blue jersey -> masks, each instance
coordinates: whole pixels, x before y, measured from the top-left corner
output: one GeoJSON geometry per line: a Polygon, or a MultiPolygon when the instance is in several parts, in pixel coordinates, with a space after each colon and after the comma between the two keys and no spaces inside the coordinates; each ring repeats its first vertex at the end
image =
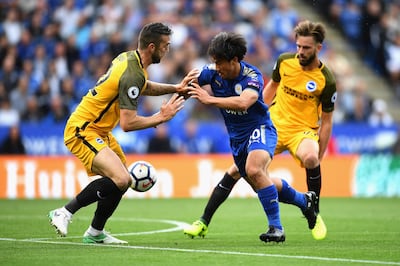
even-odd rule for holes
{"type": "Polygon", "coordinates": [[[257,91],[259,95],[257,101],[246,111],[231,110],[219,108],[224,120],[231,141],[239,142],[246,141],[253,130],[261,124],[272,125],[267,105],[263,103],[262,92],[264,85],[264,83],[261,72],[255,67],[245,62],[241,61],[240,63],[241,67],[239,76],[233,80],[226,80],[221,78],[217,72],[214,64],[206,65],[202,70],[198,80],[200,86],[209,84],[215,97],[222,97],[239,96],[245,89],[251,89],[257,91]]]}

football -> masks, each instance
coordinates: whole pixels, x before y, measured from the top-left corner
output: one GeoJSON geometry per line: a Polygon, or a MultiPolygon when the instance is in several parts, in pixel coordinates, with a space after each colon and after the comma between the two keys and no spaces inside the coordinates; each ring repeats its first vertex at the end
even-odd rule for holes
{"type": "Polygon", "coordinates": [[[132,182],[131,187],[134,190],[139,192],[143,192],[147,191],[153,187],[157,180],[156,171],[152,164],[146,161],[136,161],[129,166],[128,169],[130,173],[132,178],[132,182]]]}

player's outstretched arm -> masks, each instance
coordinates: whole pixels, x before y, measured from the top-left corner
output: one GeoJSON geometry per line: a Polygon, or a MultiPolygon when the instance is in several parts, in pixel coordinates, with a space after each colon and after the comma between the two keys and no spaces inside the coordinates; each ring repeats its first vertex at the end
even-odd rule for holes
{"type": "Polygon", "coordinates": [[[176,93],[171,96],[168,102],[163,102],[162,106],[160,107],[160,111],[156,113],[151,116],[142,116],[138,115],[136,110],[122,109],[120,111],[120,128],[126,132],[131,131],[153,127],[155,127],[160,124],[168,121],[174,117],[178,111],[184,107],[184,97],[180,96],[176,93]]]}
{"type": "Polygon", "coordinates": [[[169,84],[156,82],[148,80],[147,83],[147,88],[143,91],[143,95],[156,96],[173,93],[179,93],[181,94],[186,92],[188,84],[194,80],[197,80],[198,74],[199,76],[199,72],[197,69],[193,69],[185,76],[179,84],[169,84]]]}

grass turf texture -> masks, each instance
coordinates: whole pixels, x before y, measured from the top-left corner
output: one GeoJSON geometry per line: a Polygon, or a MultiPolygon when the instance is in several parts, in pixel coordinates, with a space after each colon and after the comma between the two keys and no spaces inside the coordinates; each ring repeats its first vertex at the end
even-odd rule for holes
{"type": "Polygon", "coordinates": [[[306,219],[302,217],[300,210],[293,206],[281,204],[281,215],[286,234],[286,241],[282,244],[260,242],[258,235],[267,229],[266,221],[260,204],[256,198],[242,199],[227,199],[214,217],[206,237],[191,239],[184,235],[181,229],[173,231],[177,226],[165,220],[190,223],[199,218],[207,199],[123,199],[119,207],[107,224],[106,229],[118,237],[129,242],[129,245],[113,245],[109,246],[82,244],[82,235],[90,223],[95,205],[79,210],[69,227],[68,237],[64,238],[57,237],[47,218],[48,211],[64,204],[67,200],[0,200],[0,265],[164,265],[308,265],[400,265],[400,198],[374,198],[364,199],[322,198],[321,203],[321,213],[328,228],[328,235],[325,240],[315,241],[307,227],[306,219]]]}

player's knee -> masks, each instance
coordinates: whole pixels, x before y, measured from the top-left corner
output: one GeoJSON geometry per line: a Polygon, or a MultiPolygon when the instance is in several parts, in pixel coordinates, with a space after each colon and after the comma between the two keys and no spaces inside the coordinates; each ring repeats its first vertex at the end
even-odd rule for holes
{"type": "Polygon", "coordinates": [[[257,178],[258,179],[263,176],[264,176],[263,171],[263,169],[255,165],[249,164],[251,165],[246,166],[246,173],[248,178],[252,180],[254,181],[252,182],[257,182],[257,178]]]}
{"type": "Polygon", "coordinates": [[[319,160],[317,155],[311,154],[307,154],[309,155],[306,155],[303,161],[305,168],[312,169],[318,166],[319,164],[319,160]]]}
{"type": "Polygon", "coordinates": [[[129,174],[125,174],[127,175],[124,175],[114,179],[114,181],[117,187],[122,191],[124,191],[129,188],[132,182],[132,179],[130,175],[129,174]]]}

